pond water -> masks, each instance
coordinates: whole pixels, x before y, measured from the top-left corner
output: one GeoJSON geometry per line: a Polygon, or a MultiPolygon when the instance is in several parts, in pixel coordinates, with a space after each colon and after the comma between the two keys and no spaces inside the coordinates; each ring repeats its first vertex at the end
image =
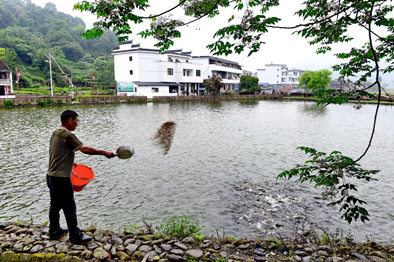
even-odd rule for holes
{"type": "Polygon", "coordinates": [[[327,153],[337,149],[349,157],[358,158],[366,148],[372,128],[375,105],[366,105],[357,111],[352,104],[318,107],[310,102],[253,101],[222,101],[214,102],[157,103],[104,105],[81,105],[54,107],[37,107],[0,110],[0,209],[0,221],[33,220],[34,224],[48,221],[49,194],[45,181],[48,159],[48,148],[50,135],[60,124],[60,113],[67,109],[74,109],[79,115],[79,125],[74,133],[84,144],[98,148],[115,151],[120,145],[131,145],[135,150],[135,155],[128,160],[108,159],[102,156],[89,156],[77,151],[75,162],[92,167],[97,177],[81,191],[75,194],[81,227],[92,224],[118,231],[136,224],[142,228],[142,220],[157,227],[163,219],[184,214],[198,219],[204,234],[254,238],[258,237],[293,236],[296,232],[316,225],[330,233],[337,231],[354,234],[358,241],[370,236],[379,241],[390,241],[394,235],[394,205],[392,192],[394,163],[394,138],[392,134],[394,110],[391,106],[381,106],[374,140],[368,153],[360,162],[364,168],[382,170],[377,176],[378,181],[357,184],[359,188],[358,196],[368,202],[367,208],[371,216],[371,221],[364,224],[360,222],[350,225],[339,219],[338,208],[328,208],[319,191],[309,184],[298,184],[293,181],[276,181],[276,176],[281,172],[307,160],[307,156],[295,148],[299,146],[308,146],[327,153]],[[175,135],[170,151],[165,155],[152,139],[159,126],[166,121],[173,121],[177,123],[175,135]]]}

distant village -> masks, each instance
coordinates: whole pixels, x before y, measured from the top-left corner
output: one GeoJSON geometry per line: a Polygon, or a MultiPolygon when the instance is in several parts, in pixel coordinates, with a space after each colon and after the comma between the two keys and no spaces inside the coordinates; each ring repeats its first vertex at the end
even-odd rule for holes
{"type": "MultiPolygon", "coordinates": [[[[239,84],[242,75],[250,75],[258,78],[262,94],[296,94],[304,91],[296,88],[304,71],[300,69],[289,69],[286,64],[266,64],[264,68],[253,72],[245,70],[236,62],[213,56],[192,56],[192,52],[183,52],[182,49],[164,51],[160,53],[158,49],[143,48],[138,44],[133,44],[133,40],[119,43],[119,47],[113,49],[112,53],[114,60],[114,73],[116,84],[116,94],[127,96],[144,96],[151,98],[158,96],[180,96],[203,95],[205,91],[204,81],[214,75],[221,76],[224,87],[219,91],[223,94],[240,91],[239,84]]],[[[12,70],[0,59],[0,96],[12,98],[15,93],[12,70]]],[[[334,80],[329,87],[333,89],[341,88],[338,81],[334,80]]],[[[16,80],[19,76],[19,72],[15,72],[16,80]]]]}

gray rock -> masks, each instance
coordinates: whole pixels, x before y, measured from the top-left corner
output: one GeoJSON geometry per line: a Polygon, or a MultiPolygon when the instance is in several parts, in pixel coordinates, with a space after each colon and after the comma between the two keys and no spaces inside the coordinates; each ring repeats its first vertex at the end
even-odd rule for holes
{"type": "Polygon", "coordinates": [[[93,250],[97,248],[98,247],[99,247],[97,243],[95,242],[93,242],[89,244],[88,247],[89,250],[93,250]]]}
{"type": "Polygon", "coordinates": [[[69,250],[68,245],[67,245],[63,242],[62,241],[61,245],[56,245],[56,252],[60,254],[61,253],[65,253],[65,254],[69,252],[69,250]]]}
{"type": "Polygon", "coordinates": [[[184,250],[187,250],[188,249],[187,246],[182,243],[178,242],[177,242],[175,243],[174,244],[174,245],[184,250]]]}
{"type": "Polygon", "coordinates": [[[360,260],[364,261],[368,259],[364,256],[358,253],[352,253],[352,255],[360,260]]]}
{"type": "Polygon", "coordinates": [[[323,250],[329,252],[333,251],[331,250],[333,249],[329,246],[327,245],[323,245],[318,247],[319,250],[323,250]]]}
{"type": "Polygon", "coordinates": [[[51,241],[46,244],[46,248],[48,248],[54,246],[60,242],[56,240],[53,241],[51,241]]]}
{"type": "Polygon", "coordinates": [[[93,257],[101,261],[102,260],[107,260],[111,258],[111,257],[108,252],[107,253],[104,249],[100,248],[96,248],[98,249],[94,250],[93,257]]]}
{"type": "Polygon", "coordinates": [[[310,262],[312,258],[311,256],[305,256],[307,257],[303,257],[302,260],[305,262],[310,262]]]}
{"type": "Polygon", "coordinates": [[[145,235],[141,236],[141,239],[145,241],[150,241],[154,240],[155,236],[153,235],[145,235]]]}
{"type": "Polygon", "coordinates": [[[125,253],[121,251],[117,253],[117,257],[122,261],[130,260],[130,256],[125,253]]]}
{"type": "Polygon", "coordinates": [[[226,258],[227,257],[227,253],[225,251],[221,251],[223,252],[220,252],[220,256],[223,258],[226,258]]]}
{"type": "Polygon", "coordinates": [[[107,245],[103,245],[105,246],[103,247],[105,251],[109,251],[112,247],[113,246],[109,244],[105,244],[107,245]]]}
{"type": "Polygon", "coordinates": [[[297,254],[295,257],[296,261],[301,261],[302,260],[301,257],[300,258],[297,254]]]}
{"type": "Polygon", "coordinates": [[[198,249],[190,249],[192,250],[187,250],[186,253],[188,255],[195,258],[201,258],[203,254],[203,251],[198,249]]]}
{"type": "Polygon", "coordinates": [[[110,244],[115,245],[123,245],[124,241],[121,239],[117,237],[115,237],[111,239],[110,244]]]}
{"type": "Polygon", "coordinates": [[[329,255],[326,251],[322,250],[318,251],[317,254],[321,256],[328,257],[329,255]]]}
{"type": "Polygon", "coordinates": [[[17,252],[21,253],[23,250],[24,245],[20,243],[19,244],[15,244],[13,247],[13,249],[17,252]]]}
{"type": "Polygon", "coordinates": [[[148,253],[154,249],[150,246],[148,245],[143,245],[139,247],[139,250],[142,252],[148,253]]]}
{"type": "Polygon", "coordinates": [[[134,243],[135,241],[134,237],[133,239],[128,239],[124,242],[124,246],[128,246],[130,244],[134,243]]]}
{"type": "Polygon", "coordinates": [[[138,246],[134,244],[130,244],[126,247],[126,251],[128,255],[132,255],[138,247],[138,246]]]}
{"type": "Polygon", "coordinates": [[[102,243],[106,243],[112,238],[110,236],[105,236],[101,238],[100,242],[102,243]]]}
{"type": "Polygon", "coordinates": [[[239,245],[239,249],[247,249],[251,246],[248,244],[244,244],[246,245],[239,245]]]}
{"type": "Polygon", "coordinates": [[[78,250],[74,251],[70,251],[68,254],[68,255],[73,256],[79,256],[81,253],[81,251],[76,251],[78,250]]]}
{"type": "Polygon", "coordinates": [[[309,247],[305,247],[307,248],[304,248],[304,251],[308,253],[313,253],[314,252],[313,248],[309,247]]]}
{"type": "Polygon", "coordinates": [[[23,248],[23,252],[29,252],[30,250],[33,246],[34,245],[29,244],[31,245],[25,245],[23,248]]]}
{"type": "Polygon", "coordinates": [[[193,244],[197,241],[193,238],[191,237],[187,237],[183,239],[182,242],[182,243],[189,244],[193,244]]]}
{"type": "Polygon", "coordinates": [[[120,251],[124,251],[125,249],[126,248],[122,245],[120,245],[116,246],[117,250],[120,251]]]}
{"type": "Polygon", "coordinates": [[[148,253],[148,259],[146,259],[150,262],[153,262],[156,255],[156,252],[154,251],[152,251],[148,253]]]}
{"type": "Polygon", "coordinates": [[[48,247],[50,248],[46,248],[45,251],[49,253],[56,253],[56,249],[53,247],[48,247]]]}
{"type": "Polygon", "coordinates": [[[104,232],[102,230],[99,230],[95,231],[95,232],[93,236],[96,241],[101,241],[101,240],[104,236],[104,232]]]}
{"type": "Polygon", "coordinates": [[[153,245],[154,250],[159,254],[163,253],[162,252],[162,249],[157,246],[158,245],[153,245]]]}
{"type": "Polygon", "coordinates": [[[204,240],[201,246],[203,248],[207,248],[211,246],[212,245],[212,241],[210,240],[204,240]]]}
{"type": "Polygon", "coordinates": [[[71,250],[84,251],[86,249],[85,246],[81,245],[73,245],[71,248],[71,250]]]}
{"type": "Polygon", "coordinates": [[[295,251],[295,255],[302,256],[302,257],[306,256],[306,253],[302,251],[297,251],[299,250],[295,251]]]}
{"type": "Polygon", "coordinates": [[[43,250],[44,248],[44,246],[42,245],[37,245],[33,246],[30,250],[30,253],[37,253],[43,250]]]}
{"type": "Polygon", "coordinates": [[[155,245],[160,244],[163,242],[163,239],[159,239],[157,240],[153,240],[151,243],[151,245],[155,245]]]}
{"type": "Polygon", "coordinates": [[[89,259],[92,258],[92,253],[93,255],[92,251],[88,250],[84,250],[81,254],[81,256],[85,258],[85,259],[89,259]]]}
{"type": "Polygon", "coordinates": [[[110,253],[112,255],[116,255],[117,254],[117,250],[116,246],[112,246],[110,253]]]}
{"type": "Polygon", "coordinates": [[[179,261],[183,261],[184,259],[183,260],[182,256],[177,255],[173,254],[169,254],[167,257],[168,260],[171,261],[175,261],[175,262],[179,261]]]}
{"type": "Polygon", "coordinates": [[[161,248],[166,251],[170,251],[172,248],[172,246],[168,244],[163,244],[162,243],[161,248]]]}
{"type": "Polygon", "coordinates": [[[185,252],[179,249],[173,249],[169,252],[176,255],[183,255],[184,253],[185,252]]]}

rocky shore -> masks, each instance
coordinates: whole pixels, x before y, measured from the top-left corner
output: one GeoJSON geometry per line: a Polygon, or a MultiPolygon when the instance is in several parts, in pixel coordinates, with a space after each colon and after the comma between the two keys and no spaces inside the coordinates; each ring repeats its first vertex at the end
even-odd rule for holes
{"type": "Polygon", "coordinates": [[[48,228],[43,225],[33,225],[26,223],[0,222],[0,262],[25,261],[31,262],[46,261],[109,261],[162,262],[170,261],[179,262],[194,262],[201,261],[224,262],[301,261],[330,261],[334,262],[341,261],[394,261],[394,245],[381,245],[374,242],[355,243],[350,239],[333,239],[309,233],[291,240],[261,239],[256,240],[238,239],[227,237],[218,238],[212,237],[177,237],[153,233],[152,229],[147,226],[145,230],[133,233],[131,232],[115,233],[108,230],[100,230],[93,226],[84,229],[85,233],[93,237],[93,241],[83,245],[76,245],[69,243],[68,234],[55,241],[49,239],[48,228]]]}

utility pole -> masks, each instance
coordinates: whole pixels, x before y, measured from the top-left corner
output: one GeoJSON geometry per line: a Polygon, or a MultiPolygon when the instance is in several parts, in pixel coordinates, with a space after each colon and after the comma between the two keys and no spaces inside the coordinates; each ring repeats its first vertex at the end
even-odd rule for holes
{"type": "Polygon", "coordinates": [[[50,53],[44,53],[47,57],[49,60],[50,61],[45,60],[49,63],[50,69],[50,77],[51,93],[52,98],[53,96],[53,89],[52,74],[51,60],[51,56],[52,57],[50,53]]]}

